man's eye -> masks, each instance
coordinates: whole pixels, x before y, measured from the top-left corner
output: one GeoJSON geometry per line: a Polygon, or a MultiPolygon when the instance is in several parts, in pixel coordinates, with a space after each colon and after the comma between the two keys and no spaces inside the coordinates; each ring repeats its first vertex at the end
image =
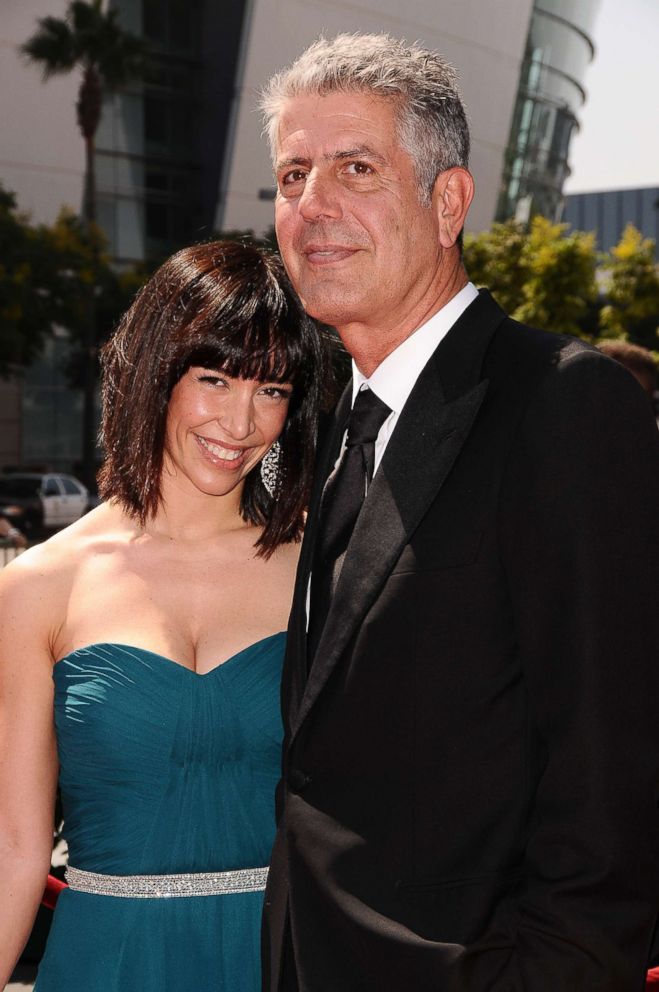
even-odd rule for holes
{"type": "Polygon", "coordinates": [[[303,170],[297,169],[284,174],[281,179],[281,184],[285,186],[289,185],[302,181],[306,178],[306,174],[303,170]]]}
{"type": "Polygon", "coordinates": [[[345,166],[345,170],[348,174],[355,175],[369,175],[374,171],[368,163],[362,162],[352,162],[345,166]]]}

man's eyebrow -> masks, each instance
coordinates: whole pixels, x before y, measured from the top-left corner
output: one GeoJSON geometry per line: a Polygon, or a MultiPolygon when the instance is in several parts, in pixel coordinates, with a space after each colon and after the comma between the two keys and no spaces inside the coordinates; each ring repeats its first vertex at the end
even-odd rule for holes
{"type": "MultiPolygon", "coordinates": [[[[385,164],[385,159],[378,153],[368,145],[355,146],[355,147],[326,154],[323,158],[328,162],[359,158],[366,158],[381,164],[385,164]]],[[[310,159],[303,156],[295,156],[276,161],[276,170],[293,166],[303,166],[307,167],[311,164],[310,159]]]]}
{"type": "Polygon", "coordinates": [[[303,157],[297,156],[284,159],[277,160],[276,165],[277,170],[295,165],[304,166],[309,165],[309,160],[303,157]]]}
{"type": "Polygon", "coordinates": [[[367,158],[380,164],[385,164],[385,159],[371,147],[367,145],[360,145],[350,149],[338,151],[326,156],[327,160],[339,160],[359,158],[367,158]]]}

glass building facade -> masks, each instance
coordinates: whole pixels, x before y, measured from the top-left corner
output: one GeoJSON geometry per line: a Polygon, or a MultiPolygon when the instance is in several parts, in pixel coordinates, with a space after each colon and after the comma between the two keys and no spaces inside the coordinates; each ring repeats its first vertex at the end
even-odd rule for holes
{"type": "Polygon", "coordinates": [[[145,78],[106,103],[96,142],[98,219],[109,240],[111,254],[118,264],[163,257],[183,244],[206,238],[213,230],[236,85],[236,75],[248,6],[247,0],[152,0],[113,0],[122,26],[145,38],[151,49],[145,78]]]}
{"type": "Polygon", "coordinates": [[[569,173],[568,154],[571,137],[578,127],[578,115],[586,96],[582,83],[586,69],[595,54],[590,35],[600,0],[536,0],[533,9],[505,159],[496,217],[499,221],[514,218],[525,224],[534,213],[556,220],[560,218],[563,203],[562,188],[569,173]]]}

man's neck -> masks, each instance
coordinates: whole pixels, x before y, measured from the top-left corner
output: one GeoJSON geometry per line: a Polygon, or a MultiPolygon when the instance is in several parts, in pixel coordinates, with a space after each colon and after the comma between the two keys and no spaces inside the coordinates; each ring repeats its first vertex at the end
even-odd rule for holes
{"type": "Polygon", "coordinates": [[[401,319],[399,317],[386,328],[376,327],[367,322],[355,322],[336,327],[346,349],[352,357],[357,367],[366,378],[370,377],[380,364],[408,338],[440,310],[468,283],[468,276],[461,263],[453,272],[451,280],[442,286],[442,292],[430,301],[424,300],[401,319]]]}

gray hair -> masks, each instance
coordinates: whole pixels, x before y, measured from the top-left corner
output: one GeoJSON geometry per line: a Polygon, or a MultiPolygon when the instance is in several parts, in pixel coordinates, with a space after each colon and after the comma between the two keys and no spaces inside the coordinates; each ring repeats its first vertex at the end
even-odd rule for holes
{"type": "Polygon", "coordinates": [[[303,95],[327,95],[334,92],[366,91],[395,101],[399,140],[414,162],[421,200],[428,205],[437,175],[454,166],[468,167],[469,131],[466,113],[457,85],[457,72],[442,56],[415,43],[411,45],[385,34],[340,34],[331,40],[321,37],[306,49],[292,65],[273,76],[261,94],[260,104],[273,158],[275,154],[279,116],[286,100],[303,95]]]}

